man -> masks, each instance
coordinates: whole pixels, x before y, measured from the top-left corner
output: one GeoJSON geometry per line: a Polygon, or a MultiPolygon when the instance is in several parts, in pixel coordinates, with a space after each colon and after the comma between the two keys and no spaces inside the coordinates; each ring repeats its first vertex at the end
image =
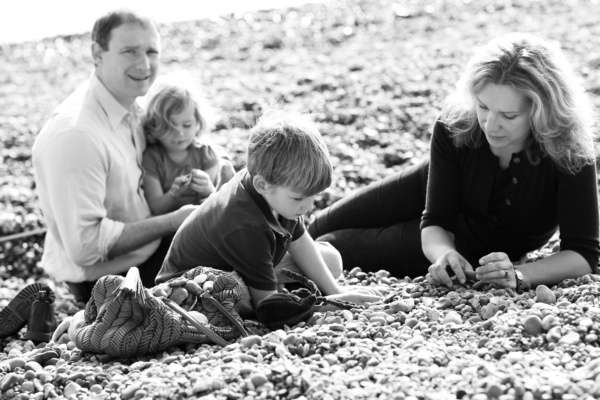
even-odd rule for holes
{"type": "Polygon", "coordinates": [[[156,77],[159,65],[160,39],[156,25],[148,19],[130,11],[111,12],[97,20],[92,31],[92,52],[95,68],[90,78],[58,107],[41,131],[33,146],[33,162],[40,203],[48,228],[42,260],[43,269],[56,281],[65,281],[78,301],[87,301],[96,280],[107,274],[123,274],[132,266],[138,266],[144,286],[151,287],[170,243],[170,237],[195,207],[188,206],[162,216],[152,216],[141,186],[142,176],[141,159],[146,142],[139,123],[140,108],[136,103],[137,98],[146,94],[156,77]]]}

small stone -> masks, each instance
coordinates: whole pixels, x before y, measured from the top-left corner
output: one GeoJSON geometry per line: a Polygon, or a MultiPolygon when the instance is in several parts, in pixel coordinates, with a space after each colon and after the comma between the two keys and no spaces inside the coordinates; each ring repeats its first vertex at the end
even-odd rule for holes
{"type": "Polygon", "coordinates": [[[38,362],[41,366],[45,366],[47,361],[53,358],[59,359],[59,355],[56,351],[52,350],[47,350],[49,351],[44,351],[38,354],[34,357],[33,356],[33,361],[38,362]]]}
{"type": "Polygon", "coordinates": [[[212,390],[212,380],[208,378],[202,377],[195,382],[195,383],[193,387],[193,393],[196,394],[212,390]]]}
{"type": "Polygon", "coordinates": [[[551,329],[553,327],[559,325],[559,321],[558,320],[554,315],[550,314],[549,314],[544,317],[542,321],[542,325],[543,329],[547,331],[551,329]]]}
{"type": "Polygon", "coordinates": [[[260,346],[262,341],[261,337],[257,335],[251,335],[241,339],[240,343],[242,347],[246,348],[250,348],[254,346],[255,345],[260,346]]]}
{"type": "Polygon", "coordinates": [[[257,388],[268,382],[268,380],[267,376],[263,373],[255,373],[250,376],[250,381],[251,381],[255,388],[257,388]]]}
{"type": "Polygon", "coordinates": [[[570,331],[565,335],[560,338],[559,342],[560,344],[575,345],[579,343],[580,343],[580,334],[574,331],[570,331]]]}
{"type": "Polygon", "coordinates": [[[481,308],[481,317],[485,320],[487,320],[495,316],[499,310],[499,309],[496,305],[492,304],[487,304],[481,308]]]}
{"type": "Polygon", "coordinates": [[[555,304],[556,302],[556,294],[550,289],[547,286],[543,285],[539,285],[536,289],[536,296],[537,302],[548,304],[555,304]]]}
{"type": "Polygon", "coordinates": [[[13,373],[11,372],[4,376],[0,381],[0,391],[4,392],[18,384],[20,382],[21,378],[17,373],[13,373]]]}
{"type": "Polygon", "coordinates": [[[555,326],[549,330],[546,335],[546,339],[550,342],[557,342],[561,339],[562,335],[561,332],[561,327],[559,326],[555,326]]]}
{"type": "Polygon", "coordinates": [[[31,381],[26,381],[22,383],[21,388],[22,391],[28,393],[32,393],[36,391],[35,386],[33,382],[31,381]]]}
{"type": "Polygon", "coordinates": [[[523,324],[525,331],[531,335],[536,335],[540,334],[543,330],[542,321],[537,315],[530,315],[525,318],[523,324]]]}
{"type": "Polygon", "coordinates": [[[462,324],[462,318],[458,312],[454,311],[450,311],[445,315],[444,320],[444,324],[462,324]]]}
{"type": "Polygon", "coordinates": [[[75,382],[69,382],[65,387],[63,391],[64,396],[67,397],[72,396],[70,395],[75,395],[82,389],[80,385],[75,382]]]}
{"type": "Polygon", "coordinates": [[[37,372],[43,370],[43,367],[38,363],[34,361],[29,361],[24,367],[25,370],[28,371],[32,371],[37,372]]]}
{"type": "Polygon", "coordinates": [[[6,362],[9,366],[11,371],[15,371],[15,369],[20,368],[24,368],[26,364],[27,363],[25,359],[20,357],[16,357],[11,359],[6,360],[6,362]]]}

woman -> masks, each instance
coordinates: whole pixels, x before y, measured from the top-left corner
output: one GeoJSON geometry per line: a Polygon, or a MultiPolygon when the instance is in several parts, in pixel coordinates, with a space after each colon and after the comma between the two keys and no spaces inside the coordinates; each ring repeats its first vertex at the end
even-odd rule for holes
{"type": "Polygon", "coordinates": [[[468,64],[454,92],[447,100],[433,130],[429,160],[368,186],[327,208],[315,218],[309,229],[311,236],[330,241],[341,252],[346,267],[357,265],[368,271],[385,268],[398,277],[425,275],[432,284],[452,285],[451,274],[463,283],[470,277],[502,287],[523,290],[542,284],[550,285],[595,271],[600,253],[597,187],[591,106],[576,75],[561,50],[550,42],[531,34],[514,33],[496,39],[477,52],[468,64]],[[530,252],[543,246],[560,229],[561,248],[559,252],[538,261],[514,267],[530,252]]]}

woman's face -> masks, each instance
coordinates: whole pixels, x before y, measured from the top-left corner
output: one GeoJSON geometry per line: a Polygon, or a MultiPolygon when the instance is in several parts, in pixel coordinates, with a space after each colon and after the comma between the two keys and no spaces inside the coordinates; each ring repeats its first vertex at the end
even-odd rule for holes
{"type": "Polygon", "coordinates": [[[493,153],[498,156],[502,155],[509,156],[524,149],[531,134],[531,126],[529,121],[531,102],[520,92],[508,86],[488,83],[476,94],[476,111],[478,120],[493,153]]]}

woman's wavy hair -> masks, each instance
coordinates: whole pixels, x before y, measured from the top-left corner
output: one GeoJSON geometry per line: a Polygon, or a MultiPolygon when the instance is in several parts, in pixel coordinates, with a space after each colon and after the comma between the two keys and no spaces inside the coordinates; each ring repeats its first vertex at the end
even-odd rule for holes
{"type": "Polygon", "coordinates": [[[583,88],[581,80],[558,45],[537,35],[524,33],[512,33],[495,39],[482,48],[472,57],[457,84],[455,92],[446,99],[440,118],[450,129],[456,146],[479,147],[484,141],[477,118],[475,95],[488,83],[507,86],[517,90],[527,98],[532,104],[529,118],[533,139],[527,150],[527,155],[532,162],[539,161],[539,156],[549,156],[559,168],[573,174],[581,170],[585,165],[592,164],[596,158],[592,127],[594,116],[589,98],[583,88]]]}
{"type": "Polygon", "coordinates": [[[186,82],[168,77],[156,83],[149,94],[149,99],[147,103],[145,115],[142,120],[142,124],[148,143],[155,143],[176,129],[171,122],[171,117],[184,111],[189,104],[193,104],[195,118],[198,123],[199,127],[197,134],[199,136],[208,130],[207,113],[207,106],[203,98],[198,95],[192,88],[192,81],[186,82]]]}

